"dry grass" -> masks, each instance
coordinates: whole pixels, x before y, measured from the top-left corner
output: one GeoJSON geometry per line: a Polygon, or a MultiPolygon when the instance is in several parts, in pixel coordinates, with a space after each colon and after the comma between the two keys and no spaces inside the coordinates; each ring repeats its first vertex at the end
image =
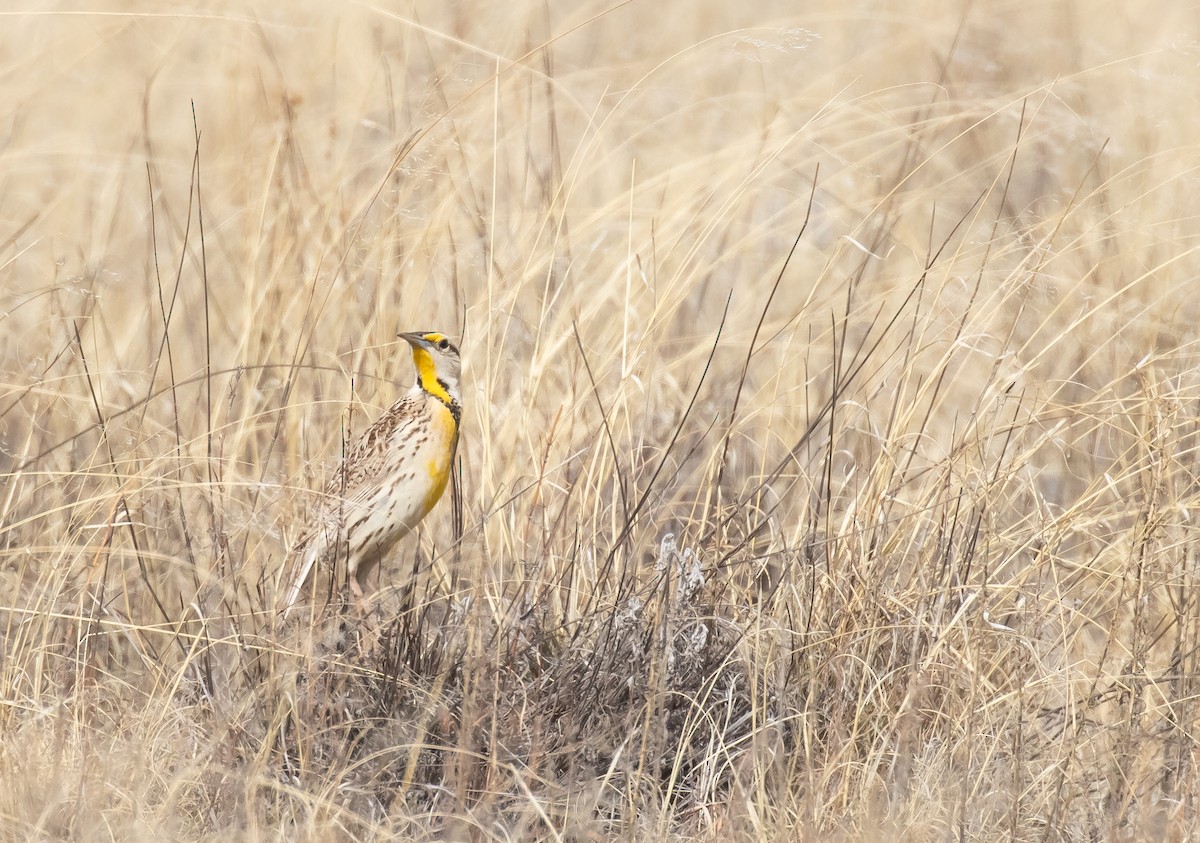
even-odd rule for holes
{"type": "Polygon", "coordinates": [[[1180,839],[1197,827],[1200,555],[1195,526],[1200,297],[1194,283],[1200,70],[1187,12],[1129,2],[832,3],[797,14],[790,3],[202,4],[185,0],[149,15],[134,5],[0,15],[0,837],[5,839],[410,840],[1180,839]],[[282,625],[271,613],[287,548],[341,447],[413,377],[396,331],[437,327],[463,337],[467,410],[456,489],[376,580],[378,614],[282,625]]]}

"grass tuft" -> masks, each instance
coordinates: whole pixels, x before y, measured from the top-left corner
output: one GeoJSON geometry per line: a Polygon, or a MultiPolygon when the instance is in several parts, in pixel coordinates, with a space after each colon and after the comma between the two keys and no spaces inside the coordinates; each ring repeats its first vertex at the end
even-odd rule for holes
{"type": "Polygon", "coordinates": [[[1196,536],[1200,302],[1194,294],[1195,119],[1185,96],[1200,82],[1181,11],[1037,2],[793,7],[786,4],[383,4],[373,8],[307,1],[240,9],[191,4],[154,16],[132,8],[4,13],[0,33],[0,805],[0,838],[98,840],[977,840],[1178,839],[1196,827],[1199,603],[1196,536]],[[373,613],[345,610],[336,571],[320,599],[286,622],[275,614],[290,547],[341,452],[413,379],[396,331],[435,328],[460,337],[466,365],[463,438],[452,491],[372,581],[373,613]]]}

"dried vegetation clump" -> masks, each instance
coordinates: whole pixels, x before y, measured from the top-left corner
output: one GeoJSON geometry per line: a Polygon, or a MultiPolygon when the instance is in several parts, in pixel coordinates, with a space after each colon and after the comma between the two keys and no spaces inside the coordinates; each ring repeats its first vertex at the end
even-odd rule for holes
{"type": "Polygon", "coordinates": [[[1182,12],[1117,1],[1083,15],[1070,3],[918,4],[885,16],[876,5],[669,4],[363,7],[304,2],[227,11],[7,14],[0,34],[0,644],[0,838],[188,840],[1062,840],[1186,838],[1196,826],[1200,561],[1195,529],[1200,300],[1194,295],[1196,114],[1181,105],[1200,80],[1182,12]],[[341,451],[413,377],[396,331],[432,327],[460,337],[465,361],[463,438],[451,492],[370,582],[372,612],[343,605],[344,575],[328,570],[321,594],[285,620],[276,613],[289,548],[341,451]]]}

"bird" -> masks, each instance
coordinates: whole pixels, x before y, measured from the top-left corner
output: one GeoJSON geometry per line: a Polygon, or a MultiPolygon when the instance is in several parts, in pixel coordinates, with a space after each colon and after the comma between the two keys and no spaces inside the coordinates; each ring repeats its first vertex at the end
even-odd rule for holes
{"type": "Polygon", "coordinates": [[[458,445],[462,412],[460,351],[448,336],[438,330],[397,334],[410,346],[417,383],[373,423],[347,451],[293,549],[294,573],[281,610],[285,618],[306,588],[315,567],[344,559],[351,591],[364,615],[369,607],[361,585],[374,566],[432,510],[446,488],[458,445]]]}

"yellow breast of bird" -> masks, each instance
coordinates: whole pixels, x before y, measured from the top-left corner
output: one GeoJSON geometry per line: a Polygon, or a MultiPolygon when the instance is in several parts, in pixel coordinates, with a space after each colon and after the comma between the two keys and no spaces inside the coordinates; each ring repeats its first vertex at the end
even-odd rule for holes
{"type": "Polygon", "coordinates": [[[441,401],[429,397],[430,417],[429,441],[422,460],[428,481],[427,490],[422,507],[422,517],[437,503],[444,491],[450,476],[457,437],[457,425],[449,409],[441,401]]]}

